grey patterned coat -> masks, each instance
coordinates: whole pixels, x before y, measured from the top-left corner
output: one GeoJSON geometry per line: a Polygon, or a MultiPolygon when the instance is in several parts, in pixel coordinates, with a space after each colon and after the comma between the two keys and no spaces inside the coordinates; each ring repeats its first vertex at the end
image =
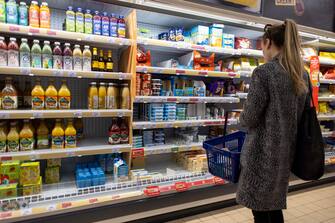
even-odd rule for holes
{"type": "Polygon", "coordinates": [[[286,201],[289,177],[290,175],[290,167],[293,160],[293,155],[295,148],[297,129],[297,125],[302,113],[305,101],[306,95],[298,96],[294,93],[293,83],[288,74],[279,63],[278,59],[276,58],[271,61],[256,68],[253,73],[251,81],[249,94],[242,113],[240,119],[241,124],[247,128],[247,136],[242,150],[241,159],[241,174],[239,180],[237,195],[237,202],[246,207],[258,211],[286,209],[286,201]]]}

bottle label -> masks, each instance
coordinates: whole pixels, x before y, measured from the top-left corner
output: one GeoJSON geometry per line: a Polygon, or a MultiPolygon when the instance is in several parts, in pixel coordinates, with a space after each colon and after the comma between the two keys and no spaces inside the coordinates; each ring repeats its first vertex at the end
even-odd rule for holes
{"type": "Polygon", "coordinates": [[[42,64],[41,59],[41,54],[32,54],[34,53],[31,54],[32,60],[32,67],[37,68],[41,68],[42,64]]]}
{"type": "Polygon", "coordinates": [[[57,148],[61,149],[64,148],[64,137],[62,136],[52,136],[52,148],[57,148]]]}
{"type": "Polygon", "coordinates": [[[8,140],[7,143],[8,148],[8,152],[15,152],[19,151],[20,143],[19,145],[19,140],[8,140]]]}
{"type": "Polygon", "coordinates": [[[66,31],[75,32],[75,17],[73,13],[66,13],[66,31]]]}
{"type": "Polygon", "coordinates": [[[31,99],[32,101],[31,96],[26,96],[22,97],[24,98],[23,104],[24,102],[24,107],[29,108],[31,108],[31,99]]]}
{"type": "Polygon", "coordinates": [[[27,26],[28,24],[28,11],[26,7],[19,7],[19,25],[22,25],[27,26]]]}
{"type": "Polygon", "coordinates": [[[125,24],[122,23],[118,25],[118,37],[121,38],[125,38],[126,37],[126,33],[125,24]]]}
{"type": "Polygon", "coordinates": [[[43,68],[50,69],[52,69],[53,66],[52,63],[53,58],[52,55],[48,54],[43,54],[42,57],[43,64],[43,68]]]}
{"type": "Polygon", "coordinates": [[[34,143],[34,139],[32,138],[21,138],[20,141],[20,150],[23,151],[28,151],[33,150],[34,143]]]}
{"type": "Polygon", "coordinates": [[[121,139],[120,138],[120,132],[118,131],[113,131],[113,130],[109,132],[109,143],[112,144],[119,144],[121,139]]]}
{"type": "Polygon", "coordinates": [[[95,69],[98,70],[99,68],[99,61],[95,60],[92,62],[92,66],[94,70],[95,69]]]}
{"type": "Polygon", "coordinates": [[[129,138],[129,132],[127,131],[121,131],[120,138],[120,142],[123,143],[128,143],[129,139],[128,136],[129,138]]]}
{"type": "Polygon", "coordinates": [[[0,66],[7,66],[7,51],[2,49],[0,49],[0,66]]]}
{"type": "Polygon", "coordinates": [[[93,96],[93,107],[91,108],[96,109],[100,108],[99,107],[99,97],[97,96],[93,96]]]}
{"type": "Polygon", "coordinates": [[[129,109],[130,105],[129,107],[130,103],[130,98],[128,97],[122,97],[121,108],[122,109],[129,109]]]}
{"type": "Polygon", "coordinates": [[[99,61],[99,70],[104,71],[105,69],[105,62],[103,62],[99,61]]]}
{"type": "Polygon", "coordinates": [[[46,109],[57,109],[57,96],[46,96],[45,99],[45,105],[46,109]]]}
{"type": "Polygon", "coordinates": [[[74,66],[74,70],[79,71],[83,70],[82,69],[82,57],[74,56],[73,58],[74,66]]]}
{"type": "Polygon", "coordinates": [[[69,96],[59,96],[59,109],[70,109],[71,99],[71,97],[69,96]]]}
{"type": "Polygon", "coordinates": [[[93,20],[93,33],[97,35],[101,35],[101,20],[93,20]]]}
{"type": "Polygon", "coordinates": [[[91,71],[91,57],[85,57],[84,55],[83,60],[83,71],[91,71]]]}
{"type": "Polygon", "coordinates": [[[53,68],[56,69],[63,69],[63,63],[62,61],[63,59],[61,55],[53,55],[53,68]]]}
{"type": "Polygon", "coordinates": [[[92,24],[93,20],[92,22],[92,17],[85,17],[85,23],[84,27],[86,35],[87,34],[92,34],[93,30],[93,26],[92,24]]]}
{"type": "Polygon", "coordinates": [[[39,26],[39,11],[35,9],[31,10],[29,10],[29,22],[31,26],[39,26]]]}
{"type": "Polygon", "coordinates": [[[39,135],[41,136],[37,136],[37,148],[40,149],[45,149],[49,147],[49,144],[48,135],[39,135]]]}
{"type": "Polygon", "coordinates": [[[3,109],[7,110],[16,109],[18,108],[18,97],[16,96],[4,95],[2,99],[2,103],[3,109]]]}
{"type": "Polygon", "coordinates": [[[6,4],[4,0],[1,4],[0,2],[0,22],[5,23],[6,21],[6,8],[5,4],[6,4]]]}
{"type": "Polygon", "coordinates": [[[18,67],[19,65],[19,52],[15,50],[8,50],[8,65],[12,67],[18,67]]]}
{"type": "Polygon", "coordinates": [[[110,36],[115,37],[119,36],[118,35],[118,28],[117,23],[112,23],[111,21],[110,26],[110,36]]]}
{"type": "Polygon", "coordinates": [[[107,109],[116,109],[115,102],[115,97],[113,96],[106,96],[106,105],[107,109]]]}
{"type": "Polygon", "coordinates": [[[106,107],[106,97],[99,97],[99,109],[105,109],[106,107]]]}
{"type": "Polygon", "coordinates": [[[44,109],[44,98],[45,100],[44,96],[32,96],[32,109],[44,109]]]}
{"type": "Polygon", "coordinates": [[[102,35],[107,36],[111,35],[110,34],[110,30],[109,32],[110,25],[108,19],[106,20],[102,20],[102,35]]]}
{"type": "Polygon", "coordinates": [[[65,136],[65,147],[68,148],[72,148],[76,147],[76,135],[67,135],[69,136],[65,136]]]}
{"type": "Polygon", "coordinates": [[[109,70],[113,70],[113,62],[107,62],[106,65],[106,69],[109,70]]]}
{"type": "Polygon", "coordinates": [[[20,52],[20,66],[23,67],[30,67],[30,53],[28,52],[20,52]]]}
{"type": "Polygon", "coordinates": [[[83,33],[84,31],[84,20],[83,15],[81,15],[77,14],[76,17],[76,32],[78,32],[83,33]]]}
{"type": "Polygon", "coordinates": [[[40,24],[41,28],[50,28],[50,13],[48,11],[42,10],[40,12],[40,24]]]}
{"type": "Polygon", "coordinates": [[[64,69],[67,70],[73,70],[73,58],[70,56],[64,56],[63,59],[64,65],[64,69]]]}
{"type": "Polygon", "coordinates": [[[6,6],[7,12],[7,21],[8,23],[17,24],[17,17],[18,19],[17,11],[17,7],[16,3],[7,3],[7,8],[6,6]]]}
{"type": "Polygon", "coordinates": [[[0,140],[0,153],[6,152],[6,140],[0,140]]]}

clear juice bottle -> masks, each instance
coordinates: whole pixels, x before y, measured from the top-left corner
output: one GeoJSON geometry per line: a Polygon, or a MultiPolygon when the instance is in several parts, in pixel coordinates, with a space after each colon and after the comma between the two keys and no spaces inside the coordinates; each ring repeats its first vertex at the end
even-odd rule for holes
{"type": "Polygon", "coordinates": [[[80,33],[84,33],[84,15],[82,11],[82,8],[77,8],[77,12],[75,13],[76,19],[76,32],[80,33]]]}
{"type": "Polygon", "coordinates": [[[31,4],[29,8],[29,26],[35,27],[39,27],[40,21],[38,20],[40,20],[39,16],[40,18],[40,9],[38,5],[38,2],[36,1],[31,1],[31,4]]]}
{"type": "Polygon", "coordinates": [[[99,101],[98,90],[96,84],[96,82],[92,82],[91,81],[89,90],[88,95],[88,108],[91,109],[98,109],[99,107],[99,101]]]}
{"type": "Polygon", "coordinates": [[[51,146],[52,149],[63,149],[64,147],[64,132],[61,121],[62,120],[58,119],[57,118],[55,126],[52,131],[52,135],[51,146]]]}
{"type": "Polygon", "coordinates": [[[53,68],[56,69],[63,69],[63,58],[62,54],[63,54],[62,50],[60,46],[60,42],[56,42],[54,43],[53,54],[53,68]]]}
{"type": "Polygon", "coordinates": [[[50,10],[48,6],[48,3],[47,2],[43,2],[41,3],[40,12],[40,27],[42,28],[46,28],[50,29],[50,10]]]}
{"type": "Polygon", "coordinates": [[[66,84],[66,80],[63,80],[62,83],[61,87],[58,92],[58,103],[59,109],[70,109],[71,105],[71,93],[69,89],[66,84]]]}
{"type": "Polygon", "coordinates": [[[30,127],[29,122],[29,120],[24,120],[24,124],[22,130],[21,130],[19,135],[20,137],[20,151],[29,151],[34,149],[34,134],[30,127]]]}
{"type": "Polygon", "coordinates": [[[7,57],[8,59],[7,45],[5,41],[5,38],[2,36],[0,36],[0,66],[7,66],[7,57]]]}
{"type": "Polygon", "coordinates": [[[37,68],[41,68],[42,66],[42,51],[38,40],[34,39],[36,40],[33,40],[33,45],[31,49],[31,61],[32,67],[37,68]]]}
{"type": "Polygon", "coordinates": [[[82,63],[83,57],[82,52],[79,45],[75,45],[74,51],[73,52],[73,56],[74,70],[79,71],[83,70],[82,69],[82,63]]]}
{"type": "Polygon", "coordinates": [[[65,43],[65,47],[63,51],[63,68],[66,70],[73,70],[73,53],[70,47],[70,43],[65,43]]]}
{"type": "Polygon", "coordinates": [[[66,23],[65,27],[66,31],[75,32],[75,14],[73,10],[72,6],[68,6],[68,10],[66,12],[66,18],[65,25],[66,23]]]}
{"type": "Polygon", "coordinates": [[[91,50],[90,52],[90,47],[87,45],[84,46],[83,55],[83,71],[91,71],[92,55],[91,50]]]}
{"type": "Polygon", "coordinates": [[[77,134],[76,130],[73,125],[73,121],[71,118],[68,122],[67,126],[65,130],[65,148],[75,148],[76,146],[76,134],[77,134]]]}
{"type": "Polygon", "coordinates": [[[18,9],[18,23],[19,25],[28,26],[28,8],[25,2],[20,2],[20,5],[18,9]]]}
{"type": "Polygon", "coordinates": [[[45,149],[49,148],[49,130],[44,120],[42,119],[37,129],[37,149],[45,149]]]}
{"type": "Polygon", "coordinates": [[[20,145],[19,141],[20,137],[18,132],[17,127],[15,122],[11,122],[10,125],[10,130],[7,136],[7,151],[10,152],[18,152],[20,147],[20,145]]]}
{"type": "Polygon", "coordinates": [[[26,38],[22,38],[19,50],[20,54],[20,66],[23,67],[29,67],[31,66],[31,62],[30,58],[31,58],[30,48],[29,46],[26,38]]]}
{"type": "Polygon", "coordinates": [[[12,84],[12,79],[10,78],[6,78],[6,84],[4,88],[2,90],[2,108],[5,110],[10,110],[17,109],[18,107],[18,96],[17,91],[13,85],[12,84]]]}
{"type": "Polygon", "coordinates": [[[130,98],[129,85],[126,83],[125,83],[120,86],[122,86],[121,91],[121,104],[120,108],[123,109],[130,109],[130,98]]]}
{"type": "Polygon", "coordinates": [[[7,136],[6,132],[5,127],[6,122],[1,122],[0,125],[0,153],[2,153],[6,152],[7,148],[7,136]]]}
{"type": "Polygon", "coordinates": [[[58,99],[58,94],[57,90],[54,85],[54,80],[50,80],[49,85],[45,92],[45,108],[48,109],[57,109],[58,99]]]}
{"type": "Polygon", "coordinates": [[[99,109],[106,109],[106,96],[107,94],[106,83],[102,82],[100,82],[100,85],[98,90],[99,100],[99,109]]]}
{"type": "Polygon", "coordinates": [[[52,69],[53,65],[52,66],[53,60],[52,50],[50,46],[50,41],[44,41],[44,44],[42,50],[42,60],[43,68],[50,69],[52,69]]]}
{"type": "Polygon", "coordinates": [[[18,24],[18,8],[17,4],[15,0],[9,0],[6,4],[6,22],[10,24],[18,24]]]}
{"type": "Polygon", "coordinates": [[[8,46],[8,65],[12,67],[19,67],[19,47],[16,41],[16,38],[11,37],[8,46]]]}
{"type": "Polygon", "coordinates": [[[31,93],[32,99],[32,109],[37,110],[39,110],[44,109],[45,99],[45,92],[42,86],[41,87],[41,83],[40,79],[37,79],[34,88],[33,88],[31,93]]]}
{"type": "Polygon", "coordinates": [[[109,83],[108,86],[106,100],[106,108],[109,109],[117,109],[117,103],[118,91],[117,84],[113,83],[109,83]]]}
{"type": "Polygon", "coordinates": [[[84,16],[84,32],[87,34],[92,34],[93,32],[93,17],[91,13],[91,10],[87,9],[86,10],[84,16]]]}

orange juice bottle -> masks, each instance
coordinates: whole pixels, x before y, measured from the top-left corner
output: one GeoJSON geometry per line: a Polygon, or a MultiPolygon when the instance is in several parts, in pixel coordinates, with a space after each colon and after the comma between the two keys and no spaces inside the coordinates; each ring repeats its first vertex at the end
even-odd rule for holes
{"type": "Polygon", "coordinates": [[[45,92],[45,108],[48,109],[57,109],[58,95],[58,93],[54,85],[54,80],[50,80],[49,85],[45,92]]]}
{"type": "Polygon", "coordinates": [[[0,153],[6,152],[7,146],[6,144],[7,140],[7,136],[5,128],[6,123],[4,122],[0,122],[0,153]]]}
{"type": "Polygon", "coordinates": [[[39,23],[40,9],[38,5],[38,2],[36,1],[31,1],[31,4],[29,8],[29,26],[35,27],[39,27],[39,23]]]}
{"type": "Polygon", "coordinates": [[[48,3],[47,2],[43,2],[41,3],[40,12],[40,27],[43,28],[50,28],[50,10],[48,6],[48,3]]]}
{"type": "Polygon", "coordinates": [[[66,84],[66,80],[63,80],[62,83],[62,85],[58,92],[58,103],[59,109],[70,109],[71,101],[71,93],[69,89],[66,84]]]}
{"type": "Polygon", "coordinates": [[[99,106],[98,104],[99,109],[106,109],[106,97],[107,93],[106,84],[104,82],[100,82],[99,91],[98,89],[99,101],[99,106]]]}
{"type": "Polygon", "coordinates": [[[64,147],[64,132],[61,121],[62,120],[58,119],[57,118],[55,126],[52,131],[52,144],[51,148],[54,149],[63,149],[64,147]]]}
{"type": "Polygon", "coordinates": [[[37,149],[45,149],[49,148],[49,130],[47,126],[46,125],[45,121],[42,119],[40,123],[38,128],[37,129],[37,149]]]}
{"type": "Polygon", "coordinates": [[[41,87],[41,83],[40,79],[37,79],[36,84],[31,93],[32,97],[32,109],[37,110],[44,109],[45,96],[45,92],[42,86],[41,87]]]}
{"type": "Polygon", "coordinates": [[[76,146],[76,134],[77,134],[76,130],[73,125],[73,120],[71,119],[72,120],[68,120],[67,128],[65,130],[65,148],[75,148],[76,146]]]}
{"type": "Polygon", "coordinates": [[[29,120],[24,120],[24,125],[21,131],[20,132],[19,137],[20,135],[20,151],[28,151],[33,150],[34,146],[34,134],[30,126],[29,120]]]}
{"type": "Polygon", "coordinates": [[[91,109],[98,109],[99,105],[99,101],[98,90],[96,84],[96,82],[92,82],[91,81],[90,86],[88,94],[88,108],[91,109]]]}

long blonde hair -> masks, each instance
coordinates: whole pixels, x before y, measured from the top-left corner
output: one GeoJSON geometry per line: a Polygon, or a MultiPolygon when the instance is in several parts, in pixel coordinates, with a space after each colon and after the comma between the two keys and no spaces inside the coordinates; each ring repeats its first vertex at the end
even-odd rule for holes
{"type": "Polygon", "coordinates": [[[304,71],[304,66],[301,54],[301,44],[299,35],[296,23],[292,20],[286,19],[282,25],[266,25],[264,29],[265,32],[262,39],[269,39],[270,43],[274,43],[277,47],[281,48],[281,52],[279,55],[279,61],[283,68],[288,72],[292,79],[294,85],[295,93],[299,95],[307,92],[307,88],[306,83],[303,77],[304,71]]]}

